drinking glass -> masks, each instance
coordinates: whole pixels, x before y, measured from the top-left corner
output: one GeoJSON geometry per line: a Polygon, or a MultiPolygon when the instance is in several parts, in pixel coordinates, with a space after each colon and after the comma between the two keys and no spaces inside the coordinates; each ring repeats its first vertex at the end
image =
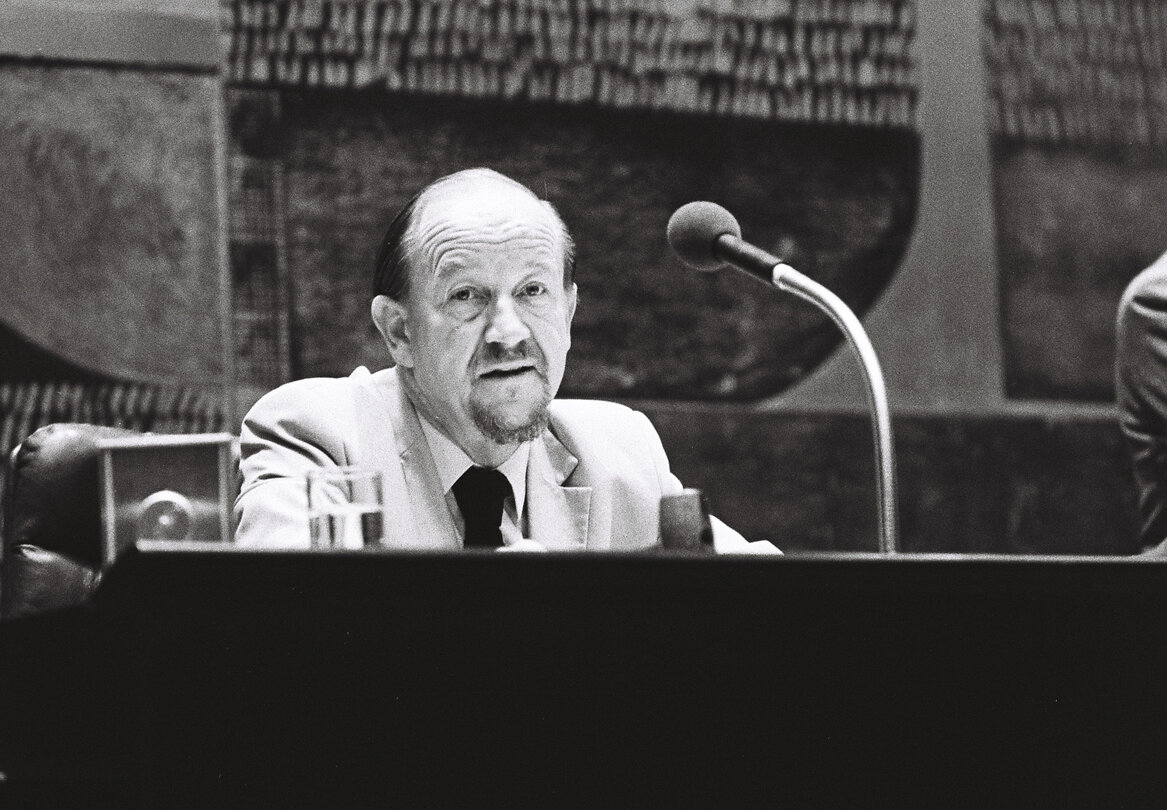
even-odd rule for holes
{"type": "Polygon", "coordinates": [[[379,470],[343,466],[309,471],[306,478],[311,543],[313,547],[354,549],[384,543],[384,494],[382,474],[379,470]]]}

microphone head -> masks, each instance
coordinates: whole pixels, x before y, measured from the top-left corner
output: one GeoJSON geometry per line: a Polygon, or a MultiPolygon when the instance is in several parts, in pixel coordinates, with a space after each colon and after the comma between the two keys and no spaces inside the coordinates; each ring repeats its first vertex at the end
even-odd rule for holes
{"type": "Polygon", "coordinates": [[[741,230],[739,224],[730,212],[716,203],[705,201],[695,201],[687,204],[676,210],[670,218],[667,228],[667,239],[672,249],[681,260],[691,267],[708,272],[718,270],[725,263],[715,254],[715,246],[719,237],[726,234],[741,238],[741,230]]]}

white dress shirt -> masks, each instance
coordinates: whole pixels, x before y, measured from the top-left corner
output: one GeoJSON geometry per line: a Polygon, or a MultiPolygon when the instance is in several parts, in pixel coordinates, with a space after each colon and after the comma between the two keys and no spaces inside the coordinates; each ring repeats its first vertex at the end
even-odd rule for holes
{"type": "MultiPolygon", "coordinates": [[[[465,539],[465,523],[453,492],[452,487],[458,480],[474,463],[465,452],[430,423],[422,414],[418,413],[419,421],[437,471],[445,499],[461,540],[465,539]]],[[[511,456],[497,468],[510,483],[512,495],[505,500],[500,529],[504,545],[513,546],[529,536],[525,512],[527,466],[530,452],[530,442],[523,442],[511,456]]]]}

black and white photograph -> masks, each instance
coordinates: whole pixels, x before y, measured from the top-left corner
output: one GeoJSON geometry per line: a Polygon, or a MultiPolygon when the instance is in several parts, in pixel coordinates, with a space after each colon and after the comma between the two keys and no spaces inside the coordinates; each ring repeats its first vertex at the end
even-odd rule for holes
{"type": "Polygon", "coordinates": [[[1167,0],[0,0],[0,808],[885,808],[1167,807],[1167,0]]]}

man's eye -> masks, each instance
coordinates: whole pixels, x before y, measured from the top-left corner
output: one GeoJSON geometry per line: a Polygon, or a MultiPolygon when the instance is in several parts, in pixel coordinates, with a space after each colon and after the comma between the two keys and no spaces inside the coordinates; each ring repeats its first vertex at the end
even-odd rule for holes
{"type": "Polygon", "coordinates": [[[547,289],[542,283],[533,282],[524,286],[524,294],[528,296],[536,296],[541,295],[546,292],[547,289]]]}
{"type": "Polygon", "coordinates": [[[475,291],[469,288],[463,288],[453,292],[450,296],[450,299],[456,301],[469,301],[475,299],[475,291]]]}

